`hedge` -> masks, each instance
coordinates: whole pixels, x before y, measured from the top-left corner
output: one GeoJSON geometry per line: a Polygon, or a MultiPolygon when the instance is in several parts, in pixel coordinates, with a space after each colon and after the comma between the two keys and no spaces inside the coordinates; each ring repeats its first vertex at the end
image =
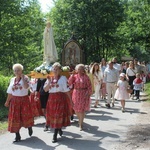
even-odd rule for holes
{"type": "Polygon", "coordinates": [[[7,97],[7,93],[6,93],[10,80],[11,77],[6,77],[2,75],[0,75],[0,119],[1,121],[4,117],[5,119],[8,113],[8,108],[4,107],[4,103],[5,103],[7,97]]]}

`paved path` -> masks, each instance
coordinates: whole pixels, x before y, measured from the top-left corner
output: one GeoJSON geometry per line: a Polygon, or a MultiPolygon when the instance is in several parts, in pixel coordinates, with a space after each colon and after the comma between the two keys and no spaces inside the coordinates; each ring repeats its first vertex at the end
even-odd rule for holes
{"type": "Polygon", "coordinates": [[[122,114],[119,101],[116,101],[114,108],[109,109],[105,108],[105,102],[101,100],[101,105],[99,108],[95,108],[91,107],[91,112],[86,115],[84,126],[84,131],[79,131],[77,119],[76,116],[70,127],[63,129],[64,133],[62,138],[58,137],[58,143],[53,143],[51,142],[53,134],[53,130],[46,132],[43,131],[43,127],[45,121],[43,117],[37,118],[35,121],[35,125],[33,128],[34,133],[32,137],[29,137],[28,134],[27,129],[22,128],[20,132],[22,140],[19,142],[14,144],[12,142],[14,138],[14,134],[6,133],[0,136],[0,150],[56,150],[112,150],[116,149],[116,145],[125,139],[127,130],[129,126],[134,125],[136,122],[137,117],[140,112],[142,105],[142,101],[131,100],[127,100],[126,105],[126,112],[122,114]]]}

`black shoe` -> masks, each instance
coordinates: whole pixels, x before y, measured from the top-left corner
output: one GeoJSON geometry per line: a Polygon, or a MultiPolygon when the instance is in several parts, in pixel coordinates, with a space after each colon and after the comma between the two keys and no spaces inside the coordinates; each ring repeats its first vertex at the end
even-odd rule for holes
{"type": "Polygon", "coordinates": [[[73,120],[74,118],[73,114],[70,119],[73,120]]]}
{"type": "Polygon", "coordinates": [[[52,141],[52,143],[56,143],[57,141],[57,139],[58,129],[55,129],[52,141]]]}
{"type": "Polygon", "coordinates": [[[44,128],[44,132],[48,131],[48,127],[47,124],[44,128]]]}
{"type": "Polygon", "coordinates": [[[30,137],[33,133],[32,127],[29,127],[28,130],[29,135],[30,137]]]}
{"type": "Polygon", "coordinates": [[[62,128],[61,130],[60,128],[58,132],[61,137],[63,134],[62,128]]]}
{"type": "Polygon", "coordinates": [[[21,139],[21,137],[18,131],[16,134],[16,137],[14,141],[12,142],[16,143],[14,142],[19,142],[21,139]]]}
{"type": "Polygon", "coordinates": [[[56,143],[57,141],[57,136],[53,136],[52,143],[56,143]]]}
{"type": "Polygon", "coordinates": [[[107,103],[105,106],[108,108],[110,108],[110,104],[107,103]]]}

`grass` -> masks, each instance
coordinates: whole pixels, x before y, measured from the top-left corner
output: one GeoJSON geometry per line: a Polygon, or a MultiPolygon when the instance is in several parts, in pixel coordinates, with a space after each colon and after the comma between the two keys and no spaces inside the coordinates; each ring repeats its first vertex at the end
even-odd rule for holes
{"type": "Polygon", "coordinates": [[[7,108],[3,106],[3,108],[1,105],[0,110],[0,134],[5,132],[7,129],[8,123],[7,122],[8,108],[7,108]]]}
{"type": "Polygon", "coordinates": [[[147,82],[145,86],[145,92],[148,96],[149,97],[148,100],[150,103],[150,82],[147,82]]]}
{"type": "Polygon", "coordinates": [[[0,134],[6,132],[8,125],[8,124],[7,120],[2,120],[4,121],[0,121],[0,134]]]}
{"type": "Polygon", "coordinates": [[[0,121],[4,120],[3,119],[7,118],[8,112],[8,108],[7,108],[3,106],[1,106],[0,109],[0,121]]]}

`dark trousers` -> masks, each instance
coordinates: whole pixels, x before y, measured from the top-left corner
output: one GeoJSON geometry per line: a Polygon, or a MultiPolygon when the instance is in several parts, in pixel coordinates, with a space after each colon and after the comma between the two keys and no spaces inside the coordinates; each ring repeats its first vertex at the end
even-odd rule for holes
{"type": "Polygon", "coordinates": [[[133,87],[133,80],[137,77],[135,76],[128,76],[129,80],[129,83],[130,87],[133,91],[131,94],[131,95],[134,94],[134,88],[133,90],[134,85],[133,87]]]}
{"type": "Polygon", "coordinates": [[[138,100],[140,95],[140,90],[135,90],[135,95],[138,100]]]}

